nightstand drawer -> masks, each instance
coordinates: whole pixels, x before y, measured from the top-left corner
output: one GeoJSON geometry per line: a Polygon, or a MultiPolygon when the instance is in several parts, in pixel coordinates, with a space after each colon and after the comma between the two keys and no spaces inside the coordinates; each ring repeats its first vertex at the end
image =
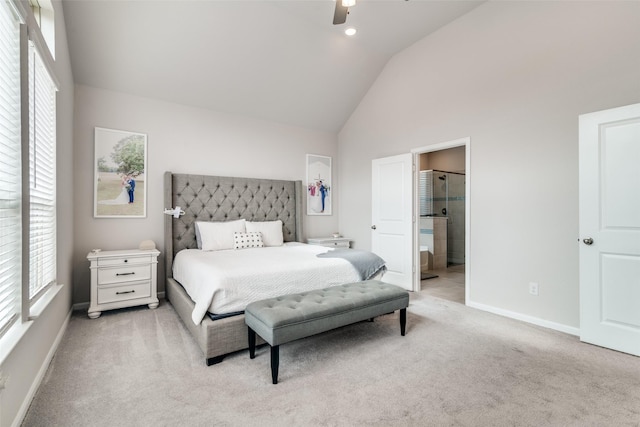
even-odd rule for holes
{"type": "Polygon", "coordinates": [[[327,242],[323,243],[323,246],[333,247],[348,248],[350,247],[349,242],[350,241],[337,241],[335,242],[327,242]]]}
{"type": "Polygon", "coordinates": [[[145,265],[134,265],[118,268],[100,268],[97,273],[98,278],[97,282],[98,286],[108,284],[134,281],[147,280],[151,278],[151,269],[148,263],[145,265]]]}
{"type": "Polygon", "coordinates": [[[351,241],[349,238],[339,237],[332,237],[328,238],[311,238],[307,239],[307,243],[309,244],[335,248],[350,248],[351,241]]]}
{"type": "Polygon", "coordinates": [[[133,283],[126,285],[110,287],[100,287],[97,291],[97,304],[104,304],[108,303],[149,297],[151,294],[151,285],[149,281],[139,283],[133,283]]]}
{"type": "Polygon", "coordinates": [[[97,265],[101,267],[106,266],[124,266],[134,264],[148,264],[152,262],[152,256],[136,256],[134,257],[128,257],[106,258],[102,258],[98,259],[97,265]]]}

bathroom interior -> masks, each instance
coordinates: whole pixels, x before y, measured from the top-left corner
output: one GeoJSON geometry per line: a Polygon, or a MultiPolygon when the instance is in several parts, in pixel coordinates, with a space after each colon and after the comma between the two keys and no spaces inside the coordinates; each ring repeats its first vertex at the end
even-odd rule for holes
{"type": "Polygon", "coordinates": [[[419,229],[419,241],[421,280],[421,288],[423,292],[445,299],[464,304],[465,237],[465,147],[456,147],[448,149],[420,154],[419,189],[420,216],[419,229]]]}

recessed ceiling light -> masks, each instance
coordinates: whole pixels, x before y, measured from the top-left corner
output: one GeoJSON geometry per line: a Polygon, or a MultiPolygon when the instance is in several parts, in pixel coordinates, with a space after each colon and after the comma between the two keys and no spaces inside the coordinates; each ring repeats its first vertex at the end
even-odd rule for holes
{"type": "Polygon", "coordinates": [[[355,28],[351,27],[350,27],[346,29],[345,32],[346,35],[351,36],[355,35],[357,31],[355,28]]]}

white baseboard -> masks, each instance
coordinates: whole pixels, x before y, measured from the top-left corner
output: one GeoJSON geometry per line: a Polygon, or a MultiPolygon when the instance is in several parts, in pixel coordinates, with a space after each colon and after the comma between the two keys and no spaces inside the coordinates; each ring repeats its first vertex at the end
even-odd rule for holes
{"type": "Polygon", "coordinates": [[[37,391],[41,384],[51,362],[64,335],[68,326],[72,313],[72,309],[68,314],[59,331],[54,342],[50,349],[41,366],[14,420],[13,427],[19,427],[23,422],[32,401],[37,391]]]}
{"type": "Polygon", "coordinates": [[[465,304],[470,307],[489,312],[506,317],[526,322],[572,335],[576,336],[580,336],[580,329],[566,325],[553,322],[527,315],[491,306],[469,301],[465,304]]]}

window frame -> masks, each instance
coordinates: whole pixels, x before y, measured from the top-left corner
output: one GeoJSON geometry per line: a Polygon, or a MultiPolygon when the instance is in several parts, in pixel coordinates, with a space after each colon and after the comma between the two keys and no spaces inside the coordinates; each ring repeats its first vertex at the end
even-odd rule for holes
{"type": "MultiPolygon", "coordinates": [[[[53,6],[49,3],[50,9],[46,10],[49,21],[44,35],[29,4],[20,0],[8,0],[4,2],[12,11],[19,26],[19,93],[19,110],[20,156],[20,170],[18,179],[21,195],[19,199],[21,215],[21,246],[19,266],[21,277],[16,291],[19,295],[18,300],[10,302],[16,309],[12,321],[0,327],[0,364],[33,322],[55,296],[62,286],[56,286],[57,266],[57,259],[51,261],[53,268],[53,280],[33,295],[30,295],[30,258],[29,227],[31,210],[30,205],[30,171],[29,167],[30,145],[29,131],[30,119],[29,74],[29,45],[32,43],[40,58],[42,67],[51,84],[52,96],[50,122],[52,126],[50,134],[53,141],[53,149],[50,163],[53,169],[53,229],[57,229],[56,206],[56,158],[57,92],[60,85],[55,72],[54,45],[49,45],[47,36],[55,35],[53,6]]],[[[53,255],[57,258],[57,235],[53,233],[53,255]]]]}

